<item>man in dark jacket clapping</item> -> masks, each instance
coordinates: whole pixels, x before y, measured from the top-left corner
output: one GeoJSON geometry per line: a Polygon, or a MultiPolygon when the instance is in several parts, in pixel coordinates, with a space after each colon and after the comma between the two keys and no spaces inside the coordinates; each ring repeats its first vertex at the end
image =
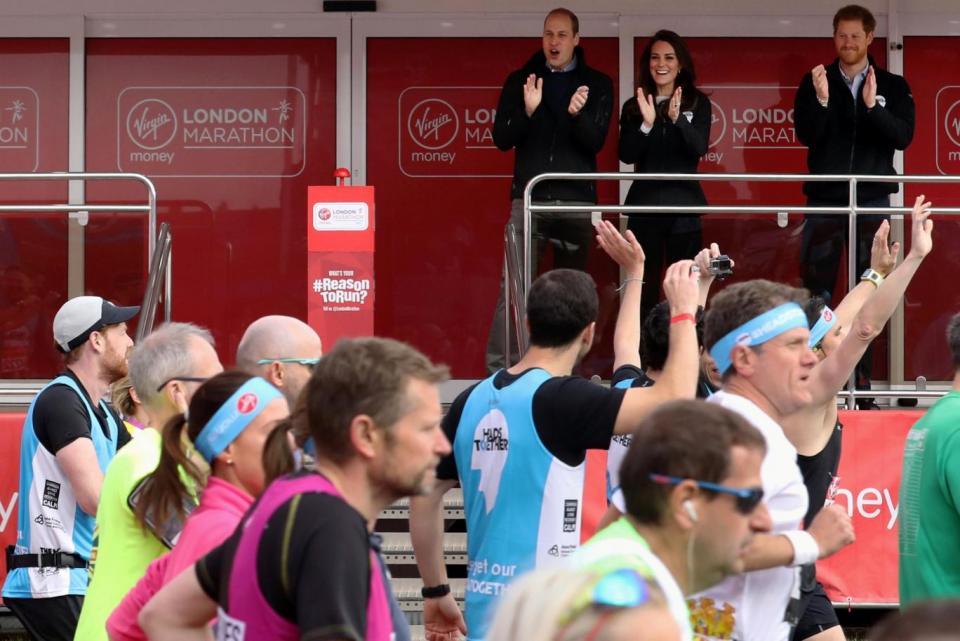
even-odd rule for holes
{"type": "MultiPolygon", "coordinates": [[[[604,145],[613,109],[613,84],[608,76],[586,65],[583,49],[579,45],[579,19],[568,9],[553,9],[545,18],[541,51],[537,52],[523,67],[511,73],[502,88],[493,129],[494,143],[503,151],[516,150],[511,196],[512,200],[510,221],[515,229],[512,239],[523,266],[523,192],[530,179],[544,172],[595,172],[597,167],[596,155],[604,145]]],[[[588,213],[539,215],[533,218],[532,264],[535,277],[537,262],[549,243],[554,249],[554,267],[584,269],[593,232],[588,213]]],[[[596,187],[593,181],[549,181],[537,184],[532,193],[535,204],[586,205],[596,203],[596,187]]],[[[492,372],[506,365],[504,328],[505,296],[501,289],[487,350],[487,366],[492,372]]],[[[511,353],[520,356],[516,346],[511,346],[511,353]]]]}

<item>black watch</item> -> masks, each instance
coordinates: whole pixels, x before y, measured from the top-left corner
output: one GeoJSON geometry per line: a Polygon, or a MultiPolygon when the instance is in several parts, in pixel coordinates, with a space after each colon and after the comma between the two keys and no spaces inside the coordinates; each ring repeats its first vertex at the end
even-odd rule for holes
{"type": "Polygon", "coordinates": [[[421,588],[421,594],[424,599],[440,598],[450,593],[451,589],[449,584],[438,584],[440,585],[429,587],[425,586],[421,588]]]}

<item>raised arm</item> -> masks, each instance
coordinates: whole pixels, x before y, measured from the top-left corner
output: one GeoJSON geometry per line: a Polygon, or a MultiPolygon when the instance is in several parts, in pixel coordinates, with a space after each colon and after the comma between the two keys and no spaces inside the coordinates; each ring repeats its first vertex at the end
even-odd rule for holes
{"type": "Polygon", "coordinates": [[[816,366],[811,374],[811,387],[814,403],[823,403],[835,396],[847,379],[872,340],[878,336],[886,322],[895,310],[906,289],[920,265],[932,249],[933,221],[929,219],[931,203],[924,201],[924,195],[919,195],[916,200],[911,215],[911,248],[906,258],[883,282],[863,306],[852,322],[850,330],[836,350],[816,366]]]}
{"type": "MultiPolygon", "coordinates": [[[[884,219],[874,236],[871,251],[870,268],[877,272],[885,278],[890,274],[895,267],[900,248],[899,241],[889,245],[889,236],[890,226],[888,221],[884,219]]],[[[871,281],[860,281],[857,286],[848,293],[834,311],[841,326],[850,327],[853,320],[867,300],[878,289],[871,281]]]]}
{"type": "MultiPolygon", "coordinates": [[[[698,305],[705,308],[711,286],[715,280],[715,277],[709,270],[711,259],[721,256],[721,252],[717,243],[711,243],[709,247],[702,250],[696,255],[694,261],[700,272],[698,305]]],[[[731,267],[735,266],[735,261],[731,260],[731,267]]]]}
{"type": "Polygon", "coordinates": [[[697,304],[699,272],[692,260],[682,260],[668,267],[664,283],[664,289],[670,308],[671,317],[668,356],[656,385],[645,388],[632,388],[626,391],[616,421],[614,431],[619,434],[630,433],[639,421],[659,405],[669,400],[694,398],[699,374],[699,358],[695,327],[697,304]]]}
{"type": "Polygon", "coordinates": [[[614,371],[624,365],[641,366],[639,354],[641,331],[640,305],[644,271],[645,255],[632,231],[628,230],[623,236],[610,221],[602,221],[596,225],[597,240],[601,248],[621,267],[624,277],[620,290],[623,294],[614,332],[614,371]]]}

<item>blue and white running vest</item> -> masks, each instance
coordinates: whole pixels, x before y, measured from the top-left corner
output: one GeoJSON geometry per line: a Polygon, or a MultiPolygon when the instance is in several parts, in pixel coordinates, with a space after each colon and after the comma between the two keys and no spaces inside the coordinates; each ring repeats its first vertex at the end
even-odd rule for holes
{"type": "MultiPolygon", "coordinates": [[[[21,439],[17,543],[14,554],[23,554],[54,550],[78,554],[89,561],[96,517],[84,512],[78,504],[70,482],[53,454],[41,445],[34,430],[33,414],[38,394],[28,410],[21,439]]],[[[17,568],[8,573],[1,596],[13,598],[44,598],[68,595],[85,595],[88,582],[87,568],[17,568]]],[[[91,436],[101,471],[105,471],[116,452],[119,427],[103,401],[99,405],[106,415],[110,436],[106,437],[86,396],[71,377],[62,375],[50,382],[41,392],[54,385],[66,385],[75,391],[85,405],[91,424],[91,436]]]]}
{"type": "MultiPolygon", "coordinates": [[[[631,435],[614,435],[611,440],[607,458],[606,476],[607,496],[608,503],[614,503],[620,511],[624,512],[623,498],[620,489],[619,471],[628,448],[633,439],[631,435]]],[[[626,390],[630,389],[636,379],[631,378],[622,380],[613,385],[614,388],[626,390]]]]}
{"type": "Polygon", "coordinates": [[[534,392],[552,376],[542,369],[532,369],[504,389],[495,389],[493,376],[478,384],[468,397],[454,439],[455,458],[463,490],[468,539],[468,579],[466,593],[466,618],[469,641],[484,639],[498,598],[508,583],[525,571],[558,563],[577,549],[580,539],[585,463],[572,467],[553,456],[540,439],[535,427],[532,408],[534,392]]]}

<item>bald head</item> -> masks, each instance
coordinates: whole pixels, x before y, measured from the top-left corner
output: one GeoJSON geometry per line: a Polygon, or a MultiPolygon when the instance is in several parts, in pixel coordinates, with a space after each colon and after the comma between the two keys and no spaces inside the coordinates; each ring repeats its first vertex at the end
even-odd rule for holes
{"type": "Polygon", "coordinates": [[[236,367],[251,374],[264,377],[282,391],[292,406],[310,375],[313,365],[297,362],[296,359],[318,359],[321,355],[321,342],[319,336],[309,325],[294,317],[277,315],[272,315],[256,319],[246,330],[239,344],[236,357],[236,367]]]}

